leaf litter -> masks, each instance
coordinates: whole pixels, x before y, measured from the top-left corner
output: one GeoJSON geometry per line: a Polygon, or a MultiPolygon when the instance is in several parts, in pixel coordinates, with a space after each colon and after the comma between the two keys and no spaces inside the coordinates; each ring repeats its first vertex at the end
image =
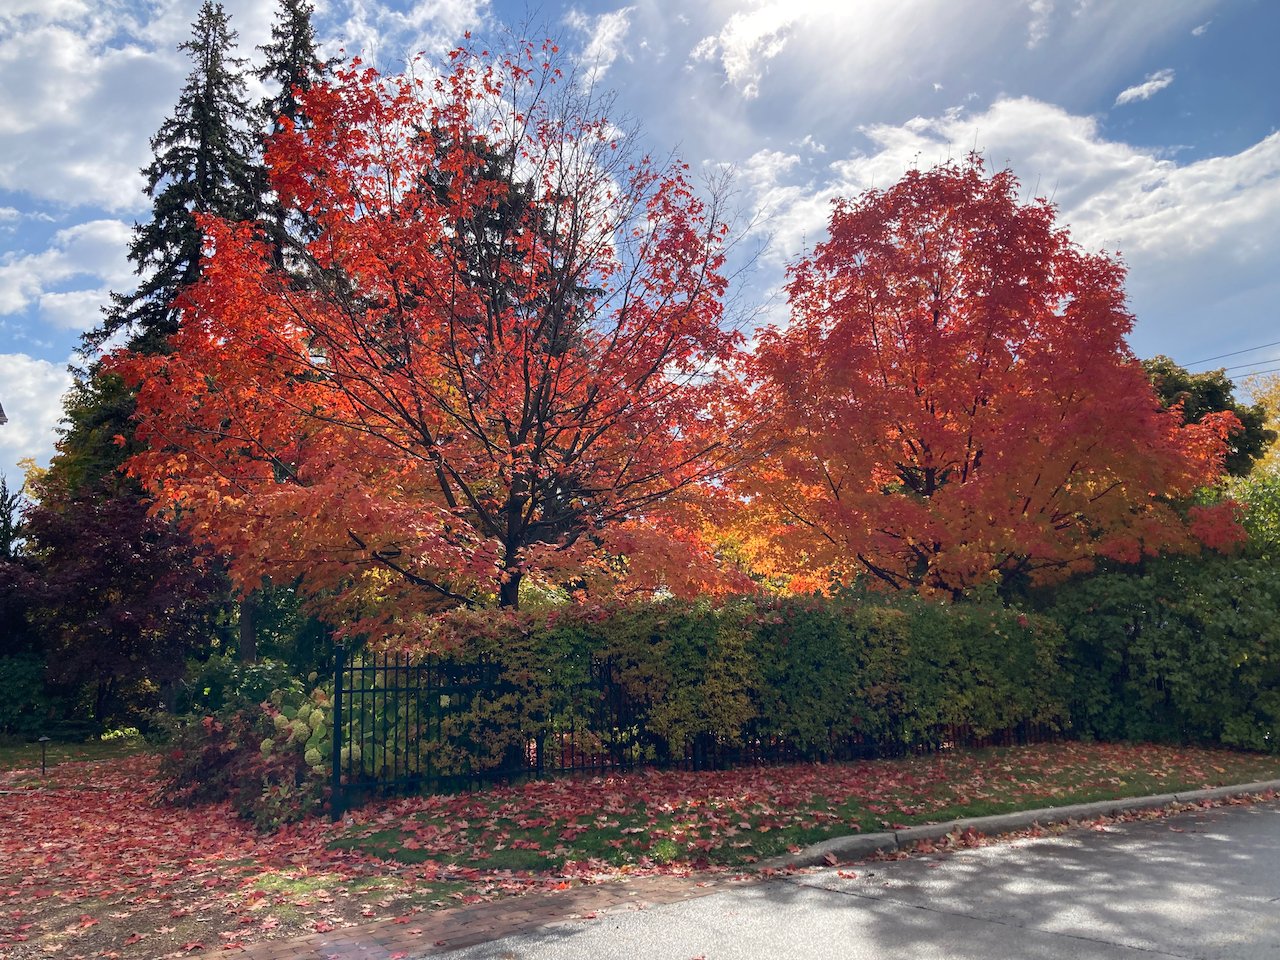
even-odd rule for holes
{"type": "MultiPolygon", "coordinates": [[[[263,835],[222,804],[182,809],[158,804],[154,754],[59,764],[44,779],[28,769],[0,774],[6,802],[0,809],[0,956],[14,958],[173,958],[386,919],[408,925],[426,911],[543,890],[656,874],[733,873],[763,859],[831,836],[1007,810],[1256,780],[1280,775],[1280,759],[1227,751],[1142,745],[1059,743],[838,764],[807,764],[701,772],[641,770],[623,775],[534,781],[452,796],[425,796],[372,803],[335,824],[318,817],[263,835]]],[[[971,830],[918,847],[917,853],[941,853],[989,841],[971,830]]],[[[1093,820],[1096,828],[1147,814],[1093,820]]]]}

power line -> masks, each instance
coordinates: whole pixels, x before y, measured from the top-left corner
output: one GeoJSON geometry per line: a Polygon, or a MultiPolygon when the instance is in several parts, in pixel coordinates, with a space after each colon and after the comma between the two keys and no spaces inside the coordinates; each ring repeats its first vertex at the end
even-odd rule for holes
{"type": "Polygon", "coordinates": [[[1256,366],[1264,364],[1280,362],[1280,357],[1272,357],[1257,360],[1236,365],[1228,366],[1221,368],[1224,371],[1240,370],[1241,368],[1256,366]]]}
{"type": "Polygon", "coordinates": [[[1251,352],[1268,347],[1276,346],[1280,346],[1280,341],[1268,343],[1244,349],[1221,354],[1200,360],[1190,362],[1186,366],[1192,366],[1210,362],[1216,360],[1251,352]]]}
{"type": "Polygon", "coordinates": [[[1238,376],[1254,376],[1272,373],[1280,372],[1280,367],[1272,367],[1267,369],[1248,371],[1238,376]]]}

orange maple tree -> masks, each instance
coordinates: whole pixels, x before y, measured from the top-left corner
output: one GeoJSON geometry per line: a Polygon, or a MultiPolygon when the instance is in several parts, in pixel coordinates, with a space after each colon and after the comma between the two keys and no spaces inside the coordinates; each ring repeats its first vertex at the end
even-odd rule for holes
{"type": "Polygon", "coordinates": [[[737,457],[720,385],[742,339],[722,318],[724,224],[716,200],[699,200],[684,165],[638,155],[577,84],[560,76],[555,48],[547,43],[502,59],[464,48],[454,52],[435,78],[381,75],[355,62],[303,95],[307,125],[284,125],[265,149],[271,184],[299,233],[283,250],[273,249],[258,226],[204,218],[206,257],[200,282],[183,293],[181,325],[163,356],[120,355],[113,364],[138,391],[139,436],[149,447],[128,465],[164,506],[177,506],[190,529],[231,557],[232,575],[248,590],[266,575],[346,597],[353,612],[428,610],[441,603],[518,602],[522,580],[579,585],[632,568],[663,572],[637,555],[648,544],[687,540],[698,554],[697,524],[679,516],[683,498],[737,457]]]}
{"type": "Polygon", "coordinates": [[[1055,222],[1055,209],[1045,200],[1019,204],[1016,179],[1007,170],[988,176],[977,158],[909,174],[892,187],[834,203],[827,240],[789,270],[790,325],[765,331],[752,362],[752,403],[771,415],[775,449],[743,477],[746,546],[761,570],[804,590],[869,574],[874,582],[953,593],[990,581],[1048,581],[1087,567],[1099,556],[1128,562],[1161,550],[1193,549],[1201,539],[1218,545],[1239,536],[1228,505],[1187,511],[1177,501],[1217,478],[1235,418],[1228,412],[1183,425],[1180,409],[1164,411],[1124,339],[1134,320],[1125,305],[1123,265],[1110,255],[1084,253],[1055,222]]]}

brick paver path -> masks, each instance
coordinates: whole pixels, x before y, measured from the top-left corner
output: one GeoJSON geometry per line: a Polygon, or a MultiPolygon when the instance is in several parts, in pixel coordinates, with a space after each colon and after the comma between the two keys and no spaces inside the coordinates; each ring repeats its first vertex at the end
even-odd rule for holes
{"type": "Polygon", "coordinates": [[[292,939],[266,942],[239,949],[210,951],[200,955],[206,959],[234,957],[238,960],[387,960],[399,954],[416,957],[433,955],[535,929],[590,920],[599,912],[620,909],[635,909],[703,897],[727,885],[759,882],[759,877],[708,878],[648,877],[607,882],[560,891],[530,894],[491,902],[416,914],[408,922],[380,921],[292,939]]]}

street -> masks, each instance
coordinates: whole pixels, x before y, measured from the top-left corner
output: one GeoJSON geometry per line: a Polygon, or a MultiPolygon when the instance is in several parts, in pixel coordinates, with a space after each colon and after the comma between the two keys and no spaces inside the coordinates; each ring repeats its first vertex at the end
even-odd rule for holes
{"type": "Polygon", "coordinates": [[[733,958],[901,958],[905,960],[1101,960],[1168,957],[1243,960],[1280,957],[1280,802],[1191,811],[1167,819],[1118,824],[1102,830],[1076,829],[1061,836],[1029,839],[901,861],[860,864],[731,889],[698,899],[641,910],[612,911],[592,920],[574,921],[449,953],[456,960],[725,960],[733,958]]]}

